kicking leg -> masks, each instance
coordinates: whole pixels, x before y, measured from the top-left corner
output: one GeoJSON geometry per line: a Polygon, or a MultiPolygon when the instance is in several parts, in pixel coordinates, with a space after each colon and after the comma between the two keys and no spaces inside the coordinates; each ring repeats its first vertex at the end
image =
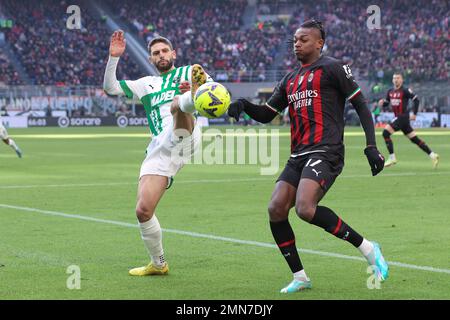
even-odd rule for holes
{"type": "Polygon", "coordinates": [[[179,88],[181,95],[175,97],[171,105],[171,111],[174,121],[174,130],[181,129],[186,130],[191,134],[194,126],[194,119],[192,114],[195,110],[194,105],[194,100],[195,94],[198,88],[205,83],[206,83],[207,77],[206,73],[200,65],[196,64],[191,67],[191,83],[185,81],[180,84],[179,88]]]}
{"type": "Polygon", "coordinates": [[[180,107],[181,100],[189,99],[190,93],[186,93],[181,96],[175,96],[172,102],[171,107],[171,111],[173,118],[173,128],[175,133],[181,135],[183,131],[187,131],[188,135],[192,134],[195,123],[193,115],[191,113],[183,112],[180,107]]]}
{"type": "Polygon", "coordinates": [[[138,220],[142,239],[149,254],[151,260],[150,264],[144,267],[135,268],[129,271],[130,275],[142,276],[147,275],[164,275],[168,273],[168,266],[164,258],[164,253],[162,245],[162,234],[159,222],[155,214],[155,210],[157,205],[164,193],[168,184],[168,178],[164,176],[154,175],[143,175],[139,182],[138,193],[137,198],[136,213],[138,220]]]}

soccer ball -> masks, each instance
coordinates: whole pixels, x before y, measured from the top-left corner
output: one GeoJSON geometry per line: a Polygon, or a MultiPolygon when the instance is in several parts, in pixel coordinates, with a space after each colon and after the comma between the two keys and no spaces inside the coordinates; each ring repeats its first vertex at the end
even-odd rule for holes
{"type": "Polygon", "coordinates": [[[231,96],[228,90],[222,85],[216,82],[207,82],[199,87],[196,92],[194,102],[195,109],[199,112],[200,115],[209,118],[217,118],[223,115],[227,110],[231,101],[231,96]]]}

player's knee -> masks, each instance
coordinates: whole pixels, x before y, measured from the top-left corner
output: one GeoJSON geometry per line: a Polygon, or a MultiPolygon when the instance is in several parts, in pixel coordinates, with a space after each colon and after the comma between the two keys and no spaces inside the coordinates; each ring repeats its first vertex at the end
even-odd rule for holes
{"type": "Polygon", "coordinates": [[[154,211],[150,206],[146,205],[139,201],[136,207],[136,215],[139,221],[142,222],[150,220],[152,218],[154,211]]]}
{"type": "Polygon", "coordinates": [[[384,129],[382,134],[385,140],[390,139],[391,134],[388,130],[384,129]]]}
{"type": "Polygon", "coordinates": [[[289,210],[290,208],[287,207],[285,203],[278,201],[272,201],[269,203],[268,210],[270,220],[274,222],[286,220],[288,216],[289,210]]]}
{"type": "Polygon", "coordinates": [[[309,201],[303,200],[299,200],[296,204],[295,208],[296,212],[297,215],[303,220],[309,222],[313,219],[316,209],[316,205],[315,205],[309,201]]]}

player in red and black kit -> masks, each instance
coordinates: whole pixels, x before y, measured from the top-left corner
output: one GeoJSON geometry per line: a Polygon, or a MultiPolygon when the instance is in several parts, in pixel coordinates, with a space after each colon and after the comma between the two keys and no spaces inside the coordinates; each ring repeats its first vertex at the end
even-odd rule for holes
{"type": "Polygon", "coordinates": [[[394,88],[388,90],[387,95],[385,100],[381,99],[379,102],[379,106],[386,107],[391,104],[395,117],[385,128],[383,131],[383,136],[385,140],[387,148],[390,154],[390,159],[384,164],[387,167],[397,164],[397,160],[395,156],[391,135],[395,132],[401,130],[405,136],[406,136],[421,149],[428,154],[432,161],[433,168],[437,167],[439,160],[439,155],[433,152],[424,141],[418,138],[416,133],[410,124],[410,120],[415,120],[418,111],[419,103],[419,99],[410,88],[403,88],[403,76],[399,73],[395,73],[393,76],[393,80],[394,88]],[[410,113],[408,109],[408,103],[411,98],[413,105],[413,113],[410,117],[410,113]]]}
{"type": "Polygon", "coordinates": [[[240,114],[243,110],[252,118],[263,123],[268,123],[286,108],[289,108],[291,127],[291,156],[277,181],[269,206],[270,227],[274,238],[293,274],[293,280],[280,292],[289,293],[311,288],[311,282],[306,274],[299,257],[295,242],[295,236],[288,219],[290,209],[295,206],[296,213],[302,219],[321,228],[339,238],[348,241],[358,249],[374,267],[376,276],[382,281],[388,277],[388,266],[383,257],[378,244],[367,240],[349,226],[329,208],[317,205],[343,169],[344,163],[344,149],[343,138],[345,101],[349,99],[358,113],[365,132],[367,146],[364,151],[368,159],[373,175],[377,174],[384,168],[384,158],[376,147],[374,128],[371,114],[359,87],[353,78],[350,68],[332,57],[320,56],[325,40],[325,33],[320,22],[313,20],[304,23],[296,32],[293,39],[293,49],[301,65],[296,70],[288,74],[278,83],[266,105],[255,105],[244,99],[239,99],[230,105],[228,114],[238,120],[240,114]]]}

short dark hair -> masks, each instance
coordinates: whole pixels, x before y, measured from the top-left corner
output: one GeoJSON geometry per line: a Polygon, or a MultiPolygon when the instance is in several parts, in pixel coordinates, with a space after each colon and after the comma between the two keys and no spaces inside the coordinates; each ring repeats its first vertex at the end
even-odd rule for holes
{"type": "Polygon", "coordinates": [[[148,47],[148,51],[149,53],[151,48],[154,44],[159,43],[163,43],[167,44],[170,48],[172,50],[173,50],[173,46],[170,40],[164,37],[160,36],[154,38],[149,42],[148,47]]]}
{"type": "Polygon", "coordinates": [[[312,19],[304,22],[300,27],[303,28],[314,28],[319,30],[321,35],[321,37],[325,42],[325,36],[326,36],[324,28],[322,22],[314,19],[312,19]]]}
{"type": "Polygon", "coordinates": [[[399,71],[397,71],[392,74],[394,75],[399,75],[403,77],[403,74],[399,71]]]}

